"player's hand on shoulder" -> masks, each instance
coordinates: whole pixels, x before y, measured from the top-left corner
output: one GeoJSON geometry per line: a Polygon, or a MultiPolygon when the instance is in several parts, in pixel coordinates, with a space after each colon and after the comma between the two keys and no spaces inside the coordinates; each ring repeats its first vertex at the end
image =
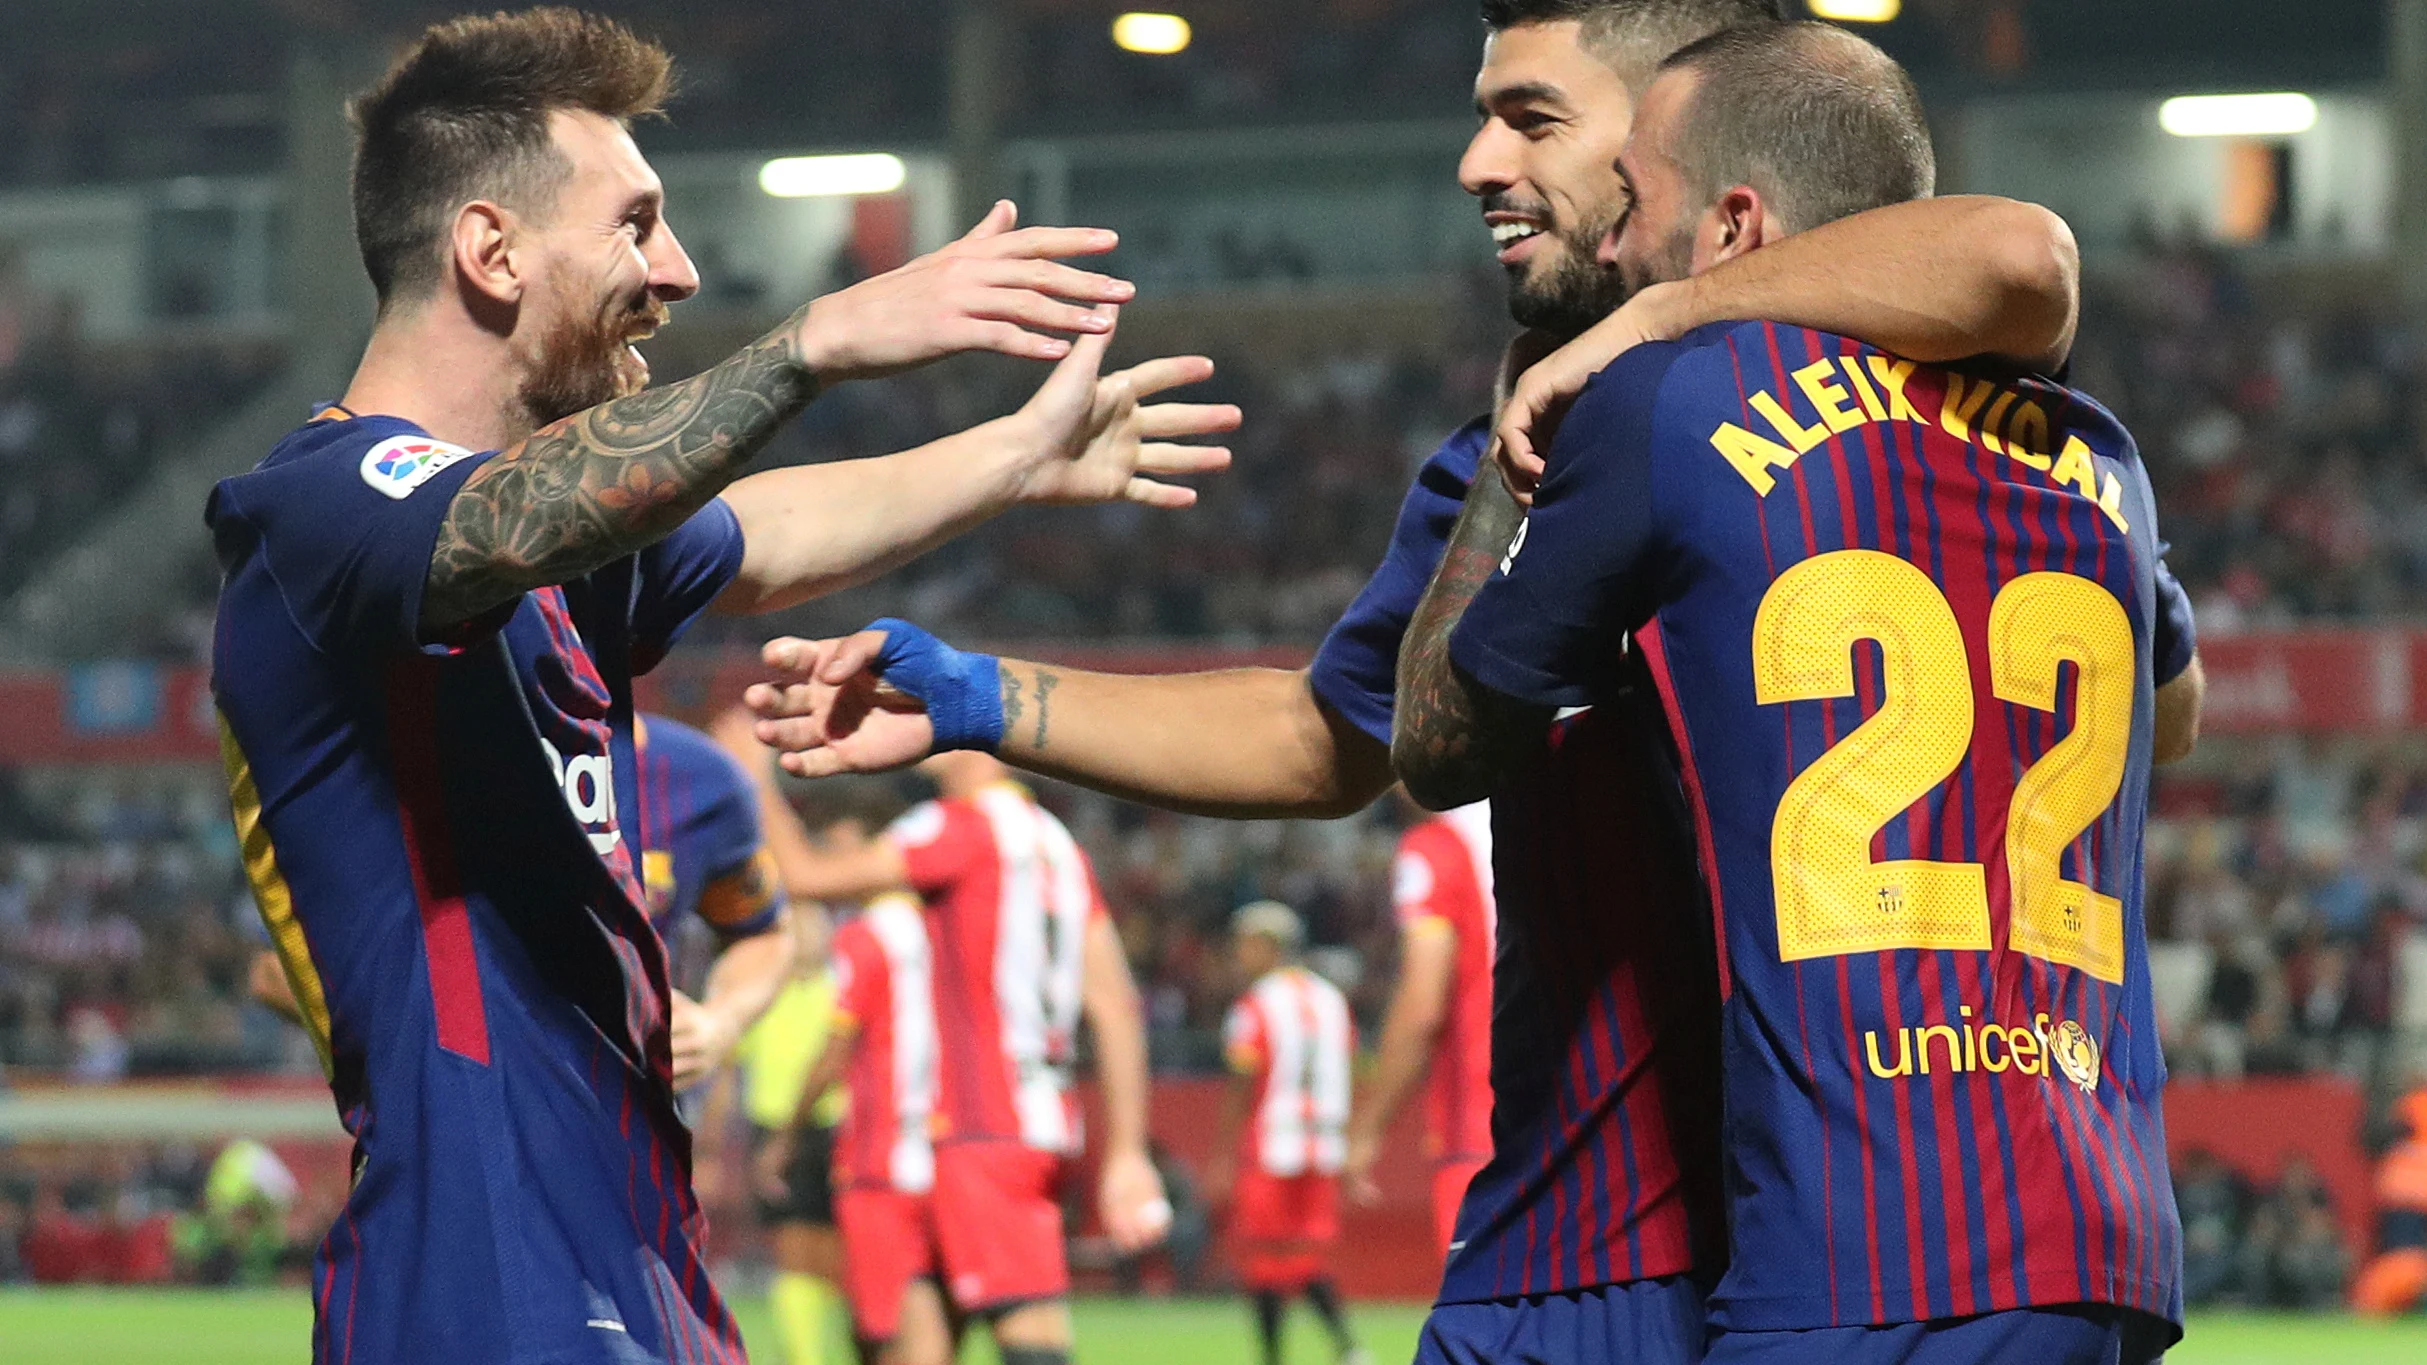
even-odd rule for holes
{"type": "Polygon", "coordinates": [[[1598,325],[1522,368],[1508,384],[1496,418],[1491,461],[1519,504],[1530,507],[1561,419],[1592,377],[1630,350],[1649,341],[1672,340],[1681,333],[1671,320],[1674,285],[1657,284],[1645,287],[1598,325]]]}
{"type": "Polygon", "coordinates": [[[1159,358],[1111,375],[1100,373],[1111,333],[1083,337],[1012,421],[1032,457],[1019,489],[1021,502],[1081,506],[1123,500],[1164,508],[1187,507],[1197,499],[1194,489],[1162,481],[1170,477],[1218,472],[1228,467],[1231,453],[1225,447],[1182,444],[1180,438],[1207,436],[1238,428],[1241,410],[1229,404],[1148,403],[1144,401],[1174,388],[1204,382],[1215,373],[1212,360],[1198,356],[1159,358]]]}
{"type": "Polygon", "coordinates": [[[871,629],[847,638],[823,640],[779,639],[767,643],[761,657],[770,680],[749,687],[743,702],[756,719],[755,739],[777,751],[781,767],[803,778],[888,771],[920,761],[933,751],[936,734],[923,702],[886,683],[877,663],[888,633],[871,629]]]}
{"type": "Polygon", "coordinates": [[[1100,255],[1117,247],[1117,234],[1097,228],[1016,228],[1017,209],[1003,200],[970,233],[936,252],[817,300],[804,309],[796,337],[802,364],[827,381],[880,377],[958,353],[980,351],[1055,362],[1070,354],[1073,342],[1057,333],[1080,335],[1108,333],[1113,323],[1107,307],[1134,297],[1135,287],[1125,281],[1059,263],[1061,258],[1100,255]]]}

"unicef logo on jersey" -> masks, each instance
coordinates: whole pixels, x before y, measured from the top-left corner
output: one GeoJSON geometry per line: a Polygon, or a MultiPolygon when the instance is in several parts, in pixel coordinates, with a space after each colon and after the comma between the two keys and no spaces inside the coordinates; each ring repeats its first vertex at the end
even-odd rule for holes
{"type": "Polygon", "coordinates": [[[583,754],[568,761],[552,743],[542,740],[568,808],[582,825],[594,851],[602,857],[612,854],[622,839],[617,821],[614,778],[610,754],[583,754]]]}

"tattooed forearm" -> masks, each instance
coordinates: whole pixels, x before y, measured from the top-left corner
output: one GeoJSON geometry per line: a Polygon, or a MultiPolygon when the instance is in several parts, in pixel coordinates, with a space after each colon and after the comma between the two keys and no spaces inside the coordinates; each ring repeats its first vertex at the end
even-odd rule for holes
{"type": "Polygon", "coordinates": [[[537,587],[566,582],[657,542],[712,499],[817,392],[817,377],[802,365],[796,342],[799,317],[702,375],[601,405],[549,426],[485,463],[454,496],[433,552],[420,619],[424,632],[437,633],[537,587]]]}
{"type": "Polygon", "coordinates": [[[1052,692],[1060,683],[1060,677],[1049,670],[1038,668],[1035,674],[1035,684],[1037,711],[1033,747],[1040,752],[1048,748],[1049,722],[1049,699],[1052,692]]]}
{"type": "Polygon", "coordinates": [[[1447,809],[1481,799],[1498,786],[1518,757],[1539,740],[1551,717],[1548,709],[1512,700],[1470,679],[1449,659],[1450,636],[1479,590],[1495,570],[1523,518],[1523,511],[1487,466],[1474,481],[1446,553],[1404,636],[1398,661],[1392,749],[1393,765],[1412,796],[1431,809],[1447,809]]]}

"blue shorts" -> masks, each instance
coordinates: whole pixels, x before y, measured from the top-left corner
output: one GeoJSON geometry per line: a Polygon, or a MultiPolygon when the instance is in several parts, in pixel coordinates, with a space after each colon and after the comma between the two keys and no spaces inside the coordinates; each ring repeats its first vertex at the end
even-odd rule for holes
{"type": "Polygon", "coordinates": [[[2152,1365],[2179,1334],[2169,1322],[2137,1311],[2100,1305],[2071,1305],[2044,1309],[2020,1309],[1969,1317],[1875,1327],[1857,1326],[1788,1331],[1724,1331],[1713,1336],[1706,1359],[1712,1365],[1800,1365],[1814,1361],[1841,1362],[1845,1365],[2152,1365]]]}
{"type": "Polygon", "coordinates": [[[1417,1348],[1414,1365],[1596,1365],[1695,1365],[1703,1359],[1705,1285],[1681,1275],[1555,1294],[1435,1306],[1427,1316],[1417,1348]]]}

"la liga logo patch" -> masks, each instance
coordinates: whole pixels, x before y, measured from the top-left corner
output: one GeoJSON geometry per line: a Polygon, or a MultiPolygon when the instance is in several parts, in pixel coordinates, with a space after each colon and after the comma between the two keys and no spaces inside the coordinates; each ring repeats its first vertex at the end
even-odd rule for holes
{"type": "Polygon", "coordinates": [[[474,453],[467,449],[424,436],[396,436],[380,442],[367,451],[359,468],[366,485],[392,499],[401,500],[444,469],[474,453]]]}

